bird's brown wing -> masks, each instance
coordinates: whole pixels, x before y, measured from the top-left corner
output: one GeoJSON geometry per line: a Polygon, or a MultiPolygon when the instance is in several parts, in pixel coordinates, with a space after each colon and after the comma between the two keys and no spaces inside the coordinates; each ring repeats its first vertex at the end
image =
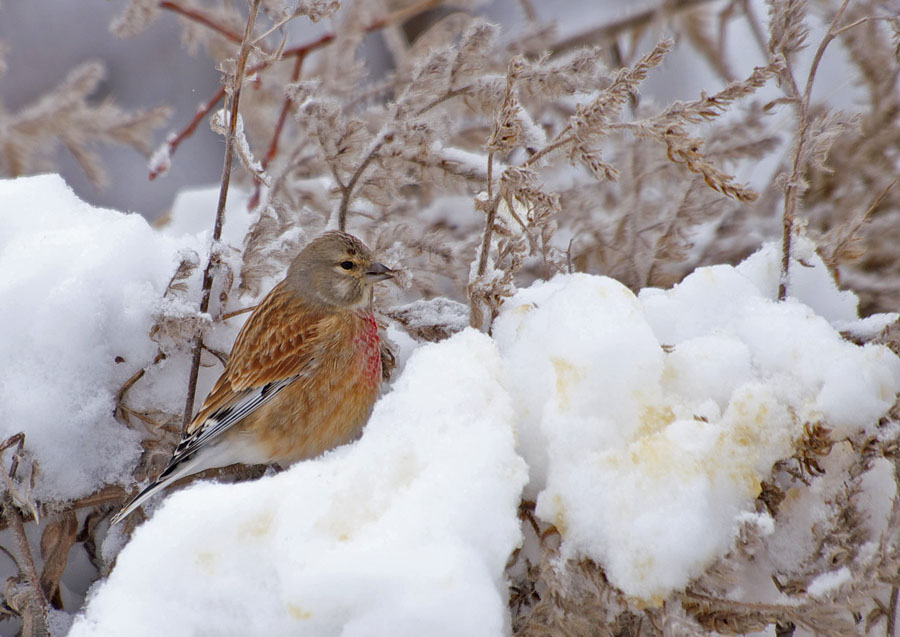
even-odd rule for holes
{"type": "Polygon", "coordinates": [[[239,333],[224,371],[205,400],[200,410],[188,427],[173,456],[170,466],[176,465],[189,457],[204,445],[241,421],[297,379],[314,374],[334,327],[331,323],[337,319],[333,314],[313,309],[299,302],[277,285],[257,308],[239,333]]]}

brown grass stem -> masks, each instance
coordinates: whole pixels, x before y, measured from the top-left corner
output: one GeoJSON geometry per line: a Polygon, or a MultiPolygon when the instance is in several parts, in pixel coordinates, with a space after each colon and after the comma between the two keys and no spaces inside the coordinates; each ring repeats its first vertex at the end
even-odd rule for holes
{"type": "MultiPolygon", "coordinates": [[[[33,591],[34,596],[40,607],[43,619],[45,624],[48,608],[48,600],[43,590],[35,562],[24,527],[23,514],[15,500],[13,486],[13,479],[18,471],[19,461],[23,451],[25,435],[22,431],[4,440],[0,446],[0,452],[12,447],[16,447],[8,471],[0,458],[0,469],[7,484],[6,492],[3,501],[3,515],[9,527],[12,527],[22,561],[16,560],[19,566],[33,591]]],[[[31,506],[32,514],[36,516],[36,510],[31,506]]]]}
{"type": "Polygon", "coordinates": [[[22,558],[22,566],[24,566],[24,574],[28,581],[40,606],[45,620],[48,609],[48,601],[41,585],[33,554],[31,550],[24,526],[23,514],[13,500],[12,493],[8,490],[4,502],[4,514],[15,535],[19,552],[22,558]]]}
{"type": "Polygon", "coordinates": [[[886,626],[886,637],[896,637],[896,619],[898,603],[898,597],[900,597],[900,588],[896,584],[891,587],[891,593],[888,608],[886,626]]]}
{"type": "MultiPolygon", "coordinates": [[[[826,34],[820,43],[813,58],[802,97],[800,96],[793,72],[789,56],[785,56],[785,78],[789,80],[792,93],[791,97],[800,97],[797,106],[799,123],[797,137],[792,160],[792,171],[785,190],[782,223],[783,228],[782,245],[782,265],[778,291],[778,300],[784,300],[787,295],[787,288],[789,283],[793,228],[798,204],[803,152],[808,141],[809,131],[809,107],[812,89],[819,64],[829,43],[837,36],[838,31],[837,27],[850,1],[844,0],[835,15],[826,34]]],[[[862,23],[858,20],[855,24],[862,23]]]]}
{"type": "Polygon", "coordinates": [[[762,28],[759,23],[754,9],[750,0],[739,0],[742,9],[754,40],[765,58],[769,57],[768,47],[765,35],[762,28]]]}
{"type": "MultiPolygon", "coordinates": [[[[209,307],[213,279],[212,270],[218,260],[215,255],[216,247],[221,237],[233,160],[241,87],[251,47],[251,39],[261,0],[252,0],[233,81],[230,115],[224,155],[223,170],[211,244],[211,252],[203,272],[201,294],[200,313],[205,315],[209,307]]],[[[198,375],[203,345],[201,332],[194,337],[192,345],[192,359],[188,383],[188,388],[182,422],[183,428],[186,428],[192,417],[198,375]]]]}
{"type": "Polygon", "coordinates": [[[647,28],[664,14],[668,16],[690,10],[704,4],[711,2],[711,0],[675,0],[653,6],[633,14],[588,30],[584,32],[556,42],[549,48],[555,54],[587,46],[593,46],[600,42],[607,42],[615,39],[624,34],[647,28]]]}
{"type": "Polygon", "coordinates": [[[357,167],[350,179],[345,185],[338,182],[342,194],[338,210],[338,229],[345,232],[349,205],[353,191],[357,183],[373,159],[377,156],[378,152],[391,133],[386,133],[379,138],[372,146],[369,151],[357,167]]]}
{"type": "Polygon", "coordinates": [[[482,276],[486,273],[488,257],[493,232],[493,228],[500,199],[498,196],[490,200],[490,205],[487,211],[485,228],[482,239],[481,249],[479,257],[479,262],[477,272],[478,276],[482,276]]]}
{"type": "Polygon", "coordinates": [[[221,318],[224,320],[246,313],[253,311],[257,306],[253,304],[253,306],[248,307],[237,310],[223,314],[221,318]]]}

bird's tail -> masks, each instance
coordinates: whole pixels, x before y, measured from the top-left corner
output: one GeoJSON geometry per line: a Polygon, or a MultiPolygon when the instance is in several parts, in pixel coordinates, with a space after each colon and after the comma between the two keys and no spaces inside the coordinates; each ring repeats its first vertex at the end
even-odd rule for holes
{"type": "Polygon", "coordinates": [[[128,502],[111,520],[111,525],[117,524],[139,507],[150,498],[173,482],[185,476],[203,470],[203,466],[198,467],[198,463],[194,457],[171,462],[161,474],[149,485],[128,502]]]}
{"type": "Polygon", "coordinates": [[[128,502],[111,520],[111,525],[116,525],[135,510],[142,505],[145,501],[167,485],[168,481],[161,482],[157,479],[128,502]]]}

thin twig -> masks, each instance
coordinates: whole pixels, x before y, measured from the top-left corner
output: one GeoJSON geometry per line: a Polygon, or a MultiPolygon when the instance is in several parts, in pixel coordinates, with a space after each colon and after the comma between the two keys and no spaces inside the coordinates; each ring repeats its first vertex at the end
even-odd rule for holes
{"type": "MultiPolygon", "coordinates": [[[[215,253],[220,238],[224,220],[225,208],[232,167],[241,87],[251,47],[251,38],[261,0],[252,0],[236,69],[234,73],[228,133],[226,137],[225,153],[220,190],[209,256],[203,275],[200,314],[206,314],[209,308],[212,284],[212,270],[217,260],[215,253]]],[[[202,333],[197,333],[192,344],[193,352],[182,424],[185,429],[191,420],[202,351],[202,333]]]]}
{"type": "MultiPolygon", "coordinates": [[[[855,221],[844,226],[846,232],[842,230],[834,244],[830,254],[829,262],[833,264],[837,264],[842,249],[852,242],[862,227],[866,224],[892,188],[896,185],[898,178],[894,178],[875,198],[863,214],[855,221]]],[[[835,267],[836,276],[837,278],[837,268],[835,267]]]]}
{"type": "Polygon", "coordinates": [[[741,5],[746,18],[746,22],[750,28],[753,38],[760,50],[764,58],[768,58],[769,54],[767,40],[763,31],[757,19],[755,11],[752,6],[752,3],[748,0],[740,0],[741,5]]]}
{"type": "Polygon", "coordinates": [[[372,146],[370,150],[357,167],[347,184],[341,186],[342,195],[338,211],[338,229],[342,231],[346,230],[346,221],[350,200],[356,184],[372,160],[377,156],[378,152],[386,140],[390,133],[386,133],[379,138],[372,146]]]}
{"type": "Polygon", "coordinates": [[[477,272],[478,277],[482,276],[486,273],[488,256],[491,242],[495,218],[500,199],[499,195],[492,199],[488,209],[485,229],[483,237],[477,272]]]}
{"type": "Polygon", "coordinates": [[[124,396],[130,389],[134,385],[143,377],[146,371],[144,368],[141,368],[126,381],[120,388],[116,395],[114,413],[114,417],[122,419],[127,426],[131,427],[130,415],[138,416],[138,414],[124,404],[123,401],[124,396]]]}
{"type": "Polygon", "coordinates": [[[424,0],[393,12],[384,18],[375,21],[366,29],[369,31],[380,29],[388,26],[392,24],[399,24],[413,17],[437,7],[444,3],[446,0],[424,0]]]}
{"type": "Polygon", "coordinates": [[[492,189],[493,185],[492,183],[493,179],[493,161],[494,151],[490,150],[488,154],[487,161],[487,193],[488,199],[492,199],[493,197],[492,189]]]}
{"type": "MultiPolygon", "coordinates": [[[[778,300],[786,299],[789,280],[793,228],[798,203],[802,154],[808,139],[809,125],[809,106],[812,89],[819,63],[829,43],[835,38],[838,31],[837,27],[850,1],[844,0],[834,17],[826,34],[818,46],[811,64],[802,98],[797,101],[799,124],[792,164],[792,171],[785,190],[783,217],[782,258],[781,275],[778,288],[778,300]]],[[[789,56],[785,56],[785,76],[789,81],[792,97],[798,97],[799,93],[793,73],[789,56]]]]}
{"type": "MultiPolygon", "coordinates": [[[[500,199],[499,192],[495,197],[489,200],[486,207],[480,209],[486,209],[486,218],[485,227],[479,257],[477,273],[478,278],[483,277],[486,272],[487,268],[488,255],[491,243],[495,218],[500,199]]],[[[479,305],[484,299],[483,295],[479,295],[473,294],[471,282],[469,286],[470,314],[470,325],[478,329],[482,329],[483,315],[479,305]]],[[[487,331],[490,333],[490,326],[487,331]]]]}
{"type": "Polygon", "coordinates": [[[41,585],[35,562],[24,527],[22,513],[13,500],[12,493],[8,491],[4,500],[4,513],[15,534],[19,551],[24,561],[24,574],[28,579],[42,610],[43,615],[46,621],[48,602],[41,585]]]}
{"type": "Polygon", "coordinates": [[[130,417],[134,417],[143,423],[150,426],[147,432],[153,432],[160,429],[165,429],[165,424],[155,420],[146,415],[131,408],[124,404],[118,404],[117,407],[124,417],[127,425],[131,427],[130,417]]]}
{"type": "MultiPolygon", "coordinates": [[[[117,502],[122,503],[128,494],[122,487],[115,485],[110,485],[92,494],[70,502],[61,511],[55,508],[53,510],[62,513],[70,511],[77,511],[86,508],[91,508],[105,504],[117,502]]],[[[35,518],[28,512],[22,512],[22,522],[31,522],[35,518]]],[[[0,519],[0,531],[6,530],[9,524],[0,519]]]]}
{"type": "Polygon", "coordinates": [[[0,551],[9,557],[11,561],[15,564],[17,569],[19,570],[23,569],[17,558],[7,549],[0,544],[0,551]]]}
{"type": "Polygon", "coordinates": [[[208,16],[194,9],[188,9],[176,3],[169,0],[162,0],[159,4],[160,8],[172,11],[190,20],[198,23],[211,29],[233,42],[240,44],[242,41],[240,35],[213,20],[208,16]]]}
{"type": "MultiPolygon", "coordinates": [[[[284,99],[277,123],[271,139],[269,147],[261,163],[263,172],[265,172],[277,153],[279,140],[291,106],[293,104],[293,100],[289,93],[284,99]]],[[[291,80],[292,83],[297,82],[299,78],[303,63],[306,57],[306,52],[297,55],[292,73],[291,80]]],[[[255,184],[254,191],[248,203],[248,209],[255,209],[259,202],[261,186],[260,180],[256,179],[255,184]]]]}
{"type": "Polygon", "coordinates": [[[814,631],[815,626],[805,621],[800,608],[787,604],[752,602],[737,600],[729,598],[721,598],[691,590],[687,590],[680,594],[681,597],[701,601],[717,607],[726,607],[730,609],[745,609],[749,611],[764,613],[772,618],[783,617],[794,623],[801,624],[814,631]]]}
{"type": "Polygon", "coordinates": [[[727,54],[726,48],[727,30],[728,22],[733,18],[737,5],[740,0],[731,0],[726,7],[719,12],[718,17],[718,31],[716,45],[716,53],[719,58],[724,61],[727,54]]]}
{"type": "Polygon", "coordinates": [[[808,111],[813,84],[819,64],[824,54],[825,50],[832,40],[836,38],[838,34],[865,22],[865,19],[858,20],[843,28],[839,29],[835,29],[849,3],[850,0],[845,0],[837,11],[828,31],[816,51],[809,71],[803,98],[803,102],[808,111]]]}
{"type": "MultiPolygon", "coordinates": [[[[0,453],[11,447],[16,446],[17,448],[12,457],[12,463],[8,476],[11,480],[18,470],[19,455],[23,449],[25,436],[24,432],[18,432],[0,443],[0,453]]],[[[2,461],[0,461],[0,467],[2,467],[2,461]]]]}
{"type": "Polygon", "coordinates": [[[258,306],[254,305],[249,307],[248,307],[237,310],[223,314],[221,318],[222,320],[226,320],[233,317],[252,311],[258,306]]]}
{"type": "Polygon", "coordinates": [[[223,367],[227,365],[228,356],[222,352],[213,349],[208,346],[204,343],[202,346],[204,350],[208,352],[216,358],[221,363],[223,367]]]}
{"type": "Polygon", "coordinates": [[[599,42],[609,42],[626,33],[632,33],[655,22],[664,13],[667,18],[674,14],[689,10],[699,5],[708,3],[712,0],[670,0],[618,20],[604,24],[582,33],[557,42],[549,47],[555,55],[570,50],[595,45],[599,42]]]}
{"type": "Polygon", "coordinates": [[[527,168],[533,165],[545,156],[567,144],[574,141],[574,135],[569,134],[572,125],[567,125],[556,137],[553,141],[537,151],[520,164],[519,168],[527,168]]]}
{"type": "Polygon", "coordinates": [[[116,403],[119,403],[130,388],[142,378],[146,372],[145,368],[141,368],[126,381],[120,388],[116,395],[116,403]]]}
{"type": "Polygon", "coordinates": [[[898,603],[898,597],[900,597],[900,588],[896,585],[892,586],[887,616],[886,637],[896,637],[896,619],[898,603]]]}
{"type": "MultiPolygon", "coordinates": [[[[252,66],[246,71],[246,75],[252,75],[266,69],[275,63],[293,57],[304,57],[313,51],[329,44],[335,40],[336,36],[335,32],[329,32],[316,39],[304,44],[284,49],[279,56],[268,57],[252,66]]],[[[387,16],[374,20],[363,30],[368,33],[376,31],[401,22],[441,4],[445,0],[423,0],[423,1],[392,13],[387,16]]],[[[225,94],[224,87],[220,87],[198,110],[195,116],[187,126],[174,136],[168,144],[170,157],[181,143],[195,131],[198,125],[215,107],[223,98],[225,94]]],[[[151,173],[150,179],[154,179],[160,173],[151,173]]]]}
{"type": "MultiPolygon", "coordinates": [[[[125,395],[145,374],[148,368],[146,367],[140,369],[125,382],[116,393],[116,402],[117,404],[121,403],[125,395]]],[[[152,365],[156,365],[166,358],[166,355],[161,351],[159,351],[153,361],[152,365]]]]}
{"type": "Polygon", "coordinates": [[[686,205],[689,197],[693,190],[698,178],[694,178],[688,182],[679,203],[675,208],[673,213],[667,215],[668,221],[665,225],[665,229],[658,237],[651,255],[650,264],[647,270],[644,282],[644,287],[651,285],[653,281],[656,269],[660,263],[661,255],[665,243],[670,240],[676,228],[678,223],[682,221],[682,217],[681,212],[686,209],[686,205]]]}
{"type": "Polygon", "coordinates": [[[855,21],[835,31],[832,35],[836,37],[853,28],[867,22],[873,22],[886,21],[891,22],[896,19],[892,16],[866,16],[855,21]]]}
{"type": "MultiPolygon", "coordinates": [[[[203,121],[217,104],[221,101],[225,94],[225,90],[224,86],[220,86],[211,98],[206,102],[199,106],[192,120],[180,131],[171,138],[167,143],[169,157],[173,154],[183,141],[192,135],[201,121],[203,121]]],[[[158,170],[152,170],[148,179],[153,180],[160,175],[162,171],[158,170]]]]}
{"type": "MultiPolygon", "coordinates": [[[[3,501],[3,516],[14,531],[22,560],[19,564],[24,567],[23,571],[29,582],[40,605],[45,623],[48,609],[48,602],[41,585],[40,580],[24,527],[23,516],[21,511],[15,501],[12,481],[18,470],[19,458],[24,446],[25,432],[19,432],[0,443],[0,453],[13,446],[17,448],[13,454],[9,471],[5,471],[4,464],[0,458],[0,468],[7,483],[7,489],[3,501]]],[[[31,508],[33,517],[37,515],[32,505],[31,508]]]]}
{"type": "MultiPolygon", "coordinates": [[[[492,239],[494,223],[500,200],[500,192],[495,197],[492,193],[493,169],[493,162],[494,150],[488,152],[487,165],[487,194],[489,203],[486,212],[485,227],[479,257],[477,272],[477,277],[483,277],[487,269],[488,256],[492,239]]],[[[480,329],[481,325],[476,325],[480,320],[481,315],[480,310],[475,306],[480,302],[477,298],[471,297],[471,316],[470,321],[472,326],[480,329]]]]}
{"type": "Polygon", "coordinates": [[[291,14],[284,17],[255,39],[252,44],[255,46],[259,46],[269,35],[280,29],[287,23],[302,14],[296,8],[291,14]]]}

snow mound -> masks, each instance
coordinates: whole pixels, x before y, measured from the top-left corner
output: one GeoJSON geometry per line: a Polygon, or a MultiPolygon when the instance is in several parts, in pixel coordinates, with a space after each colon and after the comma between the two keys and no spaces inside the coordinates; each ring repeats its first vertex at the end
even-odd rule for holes
{"type": "Polygon", "coordinates": [[[116,392],[132,374],[154,358],[157,346],[147,337],[158,300],[177,264],[178,242],[157,232],[139,215],[95,208],[79,200],[59,176],[49,175],[0,181],[0,200],[5,214],[0,215],[0,325],[4,338],[0,339],[0,435],[4,438],[19,431],[26,432],[26,446],[41,463],[34,495],[37,499],[62,500],[80,497],[110,483],[127,483],[139,455],[139,435],[114,421],[113,414],[116,392]]]}
{"type": "MultiPolygon", "coordinates": [[[[810,242],[798,239],[787,302],[775,302],[780,260],[777,246],[766,246],[739,265],[700,268],[671,290],[645,289],[637,296],[612,279],[582,274],[562,276],[524,288],[504,305],[489,337],[468,329],[439,344],[420,345],[391,325],[392,336],[400,345],[398,379],[377,405],[361,441],[255,482],[233,485],[206,483],[172,494],[120,554],[110,578],[97,586],[72,635],[170,634],[499,635],[509,631],[504,564],[522,539],[516,509],[522,496],[537,499],[536,515],[560,529],[563,558],[596,560],[616,587],[644,603],[656,603],[687,584],[729,550],[743,525],[771,532],[775,521],[756,512],[754,502],[775,461],[789,455],[809,424],[827,426],[835,440],[873,429],[900,391],[900,360],[882,345],[854,345],[839,334],[873,335],[897,315],[858,318],[856,295],[839,289],[810,242]]],[[[140,368],[148,371],[127,398],[132,409],[176,411],[183,403],[188,364],[177,345],[154,367],[158,346],[147,334],[157,318],[196,318],[197,273],[183,294],[162,295],[180,262],[205,263],[211,245],[206,222],[215,210],[216,189],[185,194],[176,205],[168,231],[153,230],[141,217],[93,208],[78,200],[57,176],[44,176],[0,182],[0,327],[0,437],[25,431],[27,447],[41,463],[34,498],[56,502],[81,497],[111,483],[128,484],[140,451],[140,435],[112,418],[118,389],[140,368]]],[[[241,242],[253,216],[237,210],[228,217],[218,254],[236,272],[241,242]]],[[[803,531],[821,510],[797,499],[778,520],[803,531]]],[[[244,317],[217,324],[207,337],[217,349],[227,350],[244,317]]],[[[411,318],[426,326],[436,310],[464,321],[463,307],[407,306],[411,318]]],[[[817,581],[811,593],[826,598],[839,592],[846,575],[837,571],[817,581]]],[[[794,535],[780,533],[789,540],[773,547],[780,560],[796,560],[794,535]]],[[[203,397],[221,369],[215,365],[202,369],[197,393],[203,397]]],[[[894,480],[888,465],[870,478],[873,493],[894,480]]],[[[889,494],[871,498],[870,518],[884,518],[889,494]]],[[[253,303],[231,295],[232,310],[253,303]]]]}
{"type": "MultiPolygon", "coordinates": [[[[615,280],[581,274],[561,276],[520,291],[502,310],[492,330],[504,360],[519,419],[520,449],[532,471],[528,494],[537,494],[537,515],[561,530],[564,558],[591,558],[603,566],[611,582],[630,596],[652,603],[683,587],[729,549],[741,525],[755,523],[766,529],[771,524],[755,514],[754,501],[775,460],[792,454],[792,443],[803,435],[805,423],[822,423],[839,436],[874,424],[891,405],[900,386],[900,360],[884,346],[859,346],[845,341],[831,324],[797,299],[777,304],[768,294],[776,251],[763,250],[741,267],[719,266],[698,269],[670,291],[645,289],[638,298],[615,280]]],[[[816,303],[836,320],[849,321],[850,299],[831,282],[831,288],[817,287],[816,303]]]]}
{"type": "MultiPolygon", "coordinates": [[[[205,261],[219,188],[186,191],[176,200],[168,233],[152,228],[140,215],[96,208],[78,199],[58,175],[44,175],[0,181],[0,197],[4,212],[0,217],[0,330],[7,337],[0,340],[0,440],[24,430],[27,449],[38,459],[40,468],[32,496],[37,500],[62,501],[85,496],[109,484],[131,484],[131,473],[139,457],[141,432],[132,431],[113,419],[117,391],[135,372],[150,365],[157,354],[157,344],[147,337],[156,317],[176,307],[180,314],[193,316],[197,305],[162,295],[182,258],[189,253],[197,264],[205,261]]],[[[177,355],[150,369],[130,406],[137,409],[175,411],[183,404],[188,365],[177,355]]],[[[250,222],[243,193],[234,191],[229,203],[222,243],[240,246],[250,222]]],[[[240,325],[238,320],[213,332],[210,340],[227,349],[240,325]]],[[[201,391],[215,379],[204,370],[201,391]]],[[[197,287],[196,275],[190,285],[197,287]]]]}
{"type": "Polygon", "coordinates": [[[318,635],[500,635],[507,619],[504,567],[509,555],[522,539],[516,513],[527,470],[515,450],[513,409],[501,383],[503,369],[491,339],[470,329],[444,342],[418,348],[391,393],[379,402],[361,440],[277,475],[238,485],[201,484],[172,495],[120,554],[114,572],[96,591],[71,633],[72,637],[87,635],[299,634],[318,635]]]}

